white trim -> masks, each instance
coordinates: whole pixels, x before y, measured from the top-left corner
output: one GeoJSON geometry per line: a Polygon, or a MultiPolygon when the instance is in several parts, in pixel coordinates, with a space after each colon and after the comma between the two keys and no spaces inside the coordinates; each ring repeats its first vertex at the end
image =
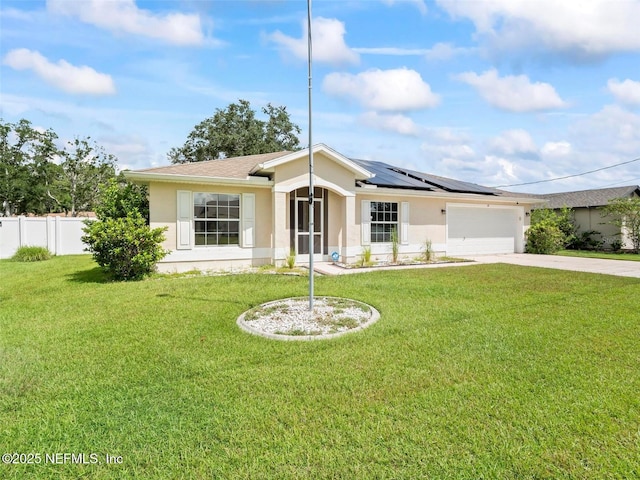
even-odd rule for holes
{"type": "Polygon", "coordinates": [[[176,204],[177,208],[176,229],[176,248],[179,250],[190,250],[193,246],[194,241],[193,224],[193,214],[194,208],[192,191],[178,190],[176,204]]]}
{"type": "MultiPolygon", "coordinates": [[[[355,192],[349,191],[333,183],[327,181],[320,178],[314,177],[314,185],[317,187],[322,187],[331,190],[344,197],[355,197],[355,192]]],[[[301,180],[292,184],[274,186],[273,191],[280,193],[289,193],[300,188],[306,187],[310,184],[308,179],[306,180],[301,180]]]]}
{"type": "Polygon", "coordinates": [[[222,261],[235,260],[248,260],[256,258],[272,258],[272,248],[244,248],[234,245],[224,245],[226,246],[208,247],[200,247],[189,250],[174,250],[159,263],[187,262],[200,261],[214,261],[218,260],[222,261]]]}
{"type": "Polygon", "coordinates": [[[371,244],[371,200],[361,200],[361,245],[366,246],[371,244]]]}
{"type": "Polygon", "coordinates": [[[408,245],[409,241],[408,237],[409,235],[409,202],[400,202],[400,225],[399,240],[400,244],[404,245],[408,245]]]}
{"type": "Polygon", "coordinates": [[[241,236],[242,234],[241,242],[241,246],[245,248],[253,248],[255,245],[255,194],[251,193],[243,193],[241,196],[241,236]]]}
{"type": "Polygon", "coordinates": [[[123,171],[124,177],[130,180],[142,182],[148,182],[152,181],[157,182],[183,183],[196,184],[212,184],[224,186],[240,186],[263,187],[272,187],[275,183],[266,177],[252,176],[243,179],[224,177],[217,177],[194,175],[185,175],[147,172],[123,171]]]}
{"type": "Polygon", "coordinates": [[[527,205],[536,205],[541,203],[541,199],[534,199],[526,197],[512,197],[472,194],[422,191],[406,189],[397,189],[381,187],[371,190],[365,187],[356,187],[356,196],[368,196],[377,197],[384,195],[399,197],[417,197],[442,199],[463,201],[479,201],[486,204],[488,203],[497,204],[497,203],[527,205]]]}

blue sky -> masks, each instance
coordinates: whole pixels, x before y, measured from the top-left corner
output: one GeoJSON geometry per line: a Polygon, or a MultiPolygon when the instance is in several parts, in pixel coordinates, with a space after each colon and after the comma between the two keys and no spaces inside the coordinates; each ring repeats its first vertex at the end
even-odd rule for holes
{"type": "MultiPolygon", "coordinates": [[[[564,180],[507,188],[514,191],[547,192],[637,184],[640,179],[640,140],[640,0],[529,1],[383,0],[345,1],[313,1],[314,68],[313,73],[313,143],[323,142],[347,156],[381,161],[490,186],[512,185],[578,174],[626,162],[620,166],[564,180]]],[[[247,99],[257,111],[268,103],[286,106],[294,122],[302,127],[301,145],[308,145],[305,0],[208,0],[144,1],[126,0],[3,0],[0,10],[0,116],[11,123],[25,117],[40,128],[53,128],[63,141],[89,136],[119,158],[119,167],[135,169],[168,164],[166,155],[171,147],[182,145],[193,126],[238,99],[247,99]]]]}

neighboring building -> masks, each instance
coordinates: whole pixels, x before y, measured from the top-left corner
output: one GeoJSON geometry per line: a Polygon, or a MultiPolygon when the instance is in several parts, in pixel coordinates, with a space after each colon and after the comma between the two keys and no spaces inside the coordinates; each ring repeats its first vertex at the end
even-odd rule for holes
{"type": "Polygon", "coordinates": [[[598,189],[535,195],[539,198],[548,201],[541,207],[555,209],[560,209],[567,207],[573,210],[575,223],[578,228],[578,233],[592,231],[597,231],[600,235],[594,235],[595,239],[602,241],[605,247],[609,246],[616,240],[621,241],[624,248],[632,248],[630,241],[621,233],[619,228],[611,224],[609,217],[603,216],[601,208],[614,199],[640,197],[640,185],[598,189]]]}
{"type": "MultiPolygon", "coordinates": [[[[435,252],[452,256],[524,252],[524,231],[528,227],[530,207],[541,200],[473,184],[417,172],[375,161],[350,159],[322,144],[314,146],[314,261],[330,261],[334,251],[342,262],[356,262],[366,246],[371,248],[373,257],[386,258],[390,255],[392,229],[398,233],[400,258],[418,256],[429,239],[435,252]]],[[[281,263],[293,249],[299,263],[309,262],[309,180],[308,149],[295,152],[281,152],[161,167],[125,172],[127,179],[149,185],[150,227],[167,227],[165,247],[172,252],[159,265],[160,271],[184,271],[192,269],[220,269],[239,266],[281,263]]]]}

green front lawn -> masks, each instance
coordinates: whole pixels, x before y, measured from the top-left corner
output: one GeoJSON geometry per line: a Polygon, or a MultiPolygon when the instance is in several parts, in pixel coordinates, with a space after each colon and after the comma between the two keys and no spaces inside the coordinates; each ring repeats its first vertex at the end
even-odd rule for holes
{"type": "Polygon", "coordinates": [[[557,255],[577,257],[606,259],[617,260],[640,261],[640,254],[628,253],[620,253],[596,251],[580,250],[563,250],[559,252],[558,251],[557,255]]]}
{"type": "Polygon", "coordinates": [[[307,293],[306,277],[258,275],[153,279],[136,283],[106,283],[89,257],[58,257],[43,263],[0,262],[0,453],[40,454],[40,465],[0,465],[0,478],[282,479],[551,478],[638,478],[640,471],[640,280],[506,265],[479,265],[434,269],[384,271],[316,279],[316,294],[349,297],[375,305],[383,317],[367,330],[328,341],[279,342],[243,333],[234,322],[242,312],[265,301],[307,293]],[[86,465],[71,463],[55,453],[86,453],[86,465]],[[122,457],[122,464],[105,464],[106,454],[122,457]]]}

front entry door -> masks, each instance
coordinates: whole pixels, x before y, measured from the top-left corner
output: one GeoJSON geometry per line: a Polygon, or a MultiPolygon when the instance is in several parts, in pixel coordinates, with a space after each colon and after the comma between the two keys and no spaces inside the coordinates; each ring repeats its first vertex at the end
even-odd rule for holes
{"type": "MultiPolygon", "coordinates": [[[[304,263],[309,261],[309,202],[308,198],[296,198],[295,220],[296,230],[296,237],[295,242],[296,248],[297,260],[304,263]]],[[[314,229],[313,240],[314,260],[322,261],[322,252],[324,228],[323,202],[323,198],[314,198],[314,229]]]]}

